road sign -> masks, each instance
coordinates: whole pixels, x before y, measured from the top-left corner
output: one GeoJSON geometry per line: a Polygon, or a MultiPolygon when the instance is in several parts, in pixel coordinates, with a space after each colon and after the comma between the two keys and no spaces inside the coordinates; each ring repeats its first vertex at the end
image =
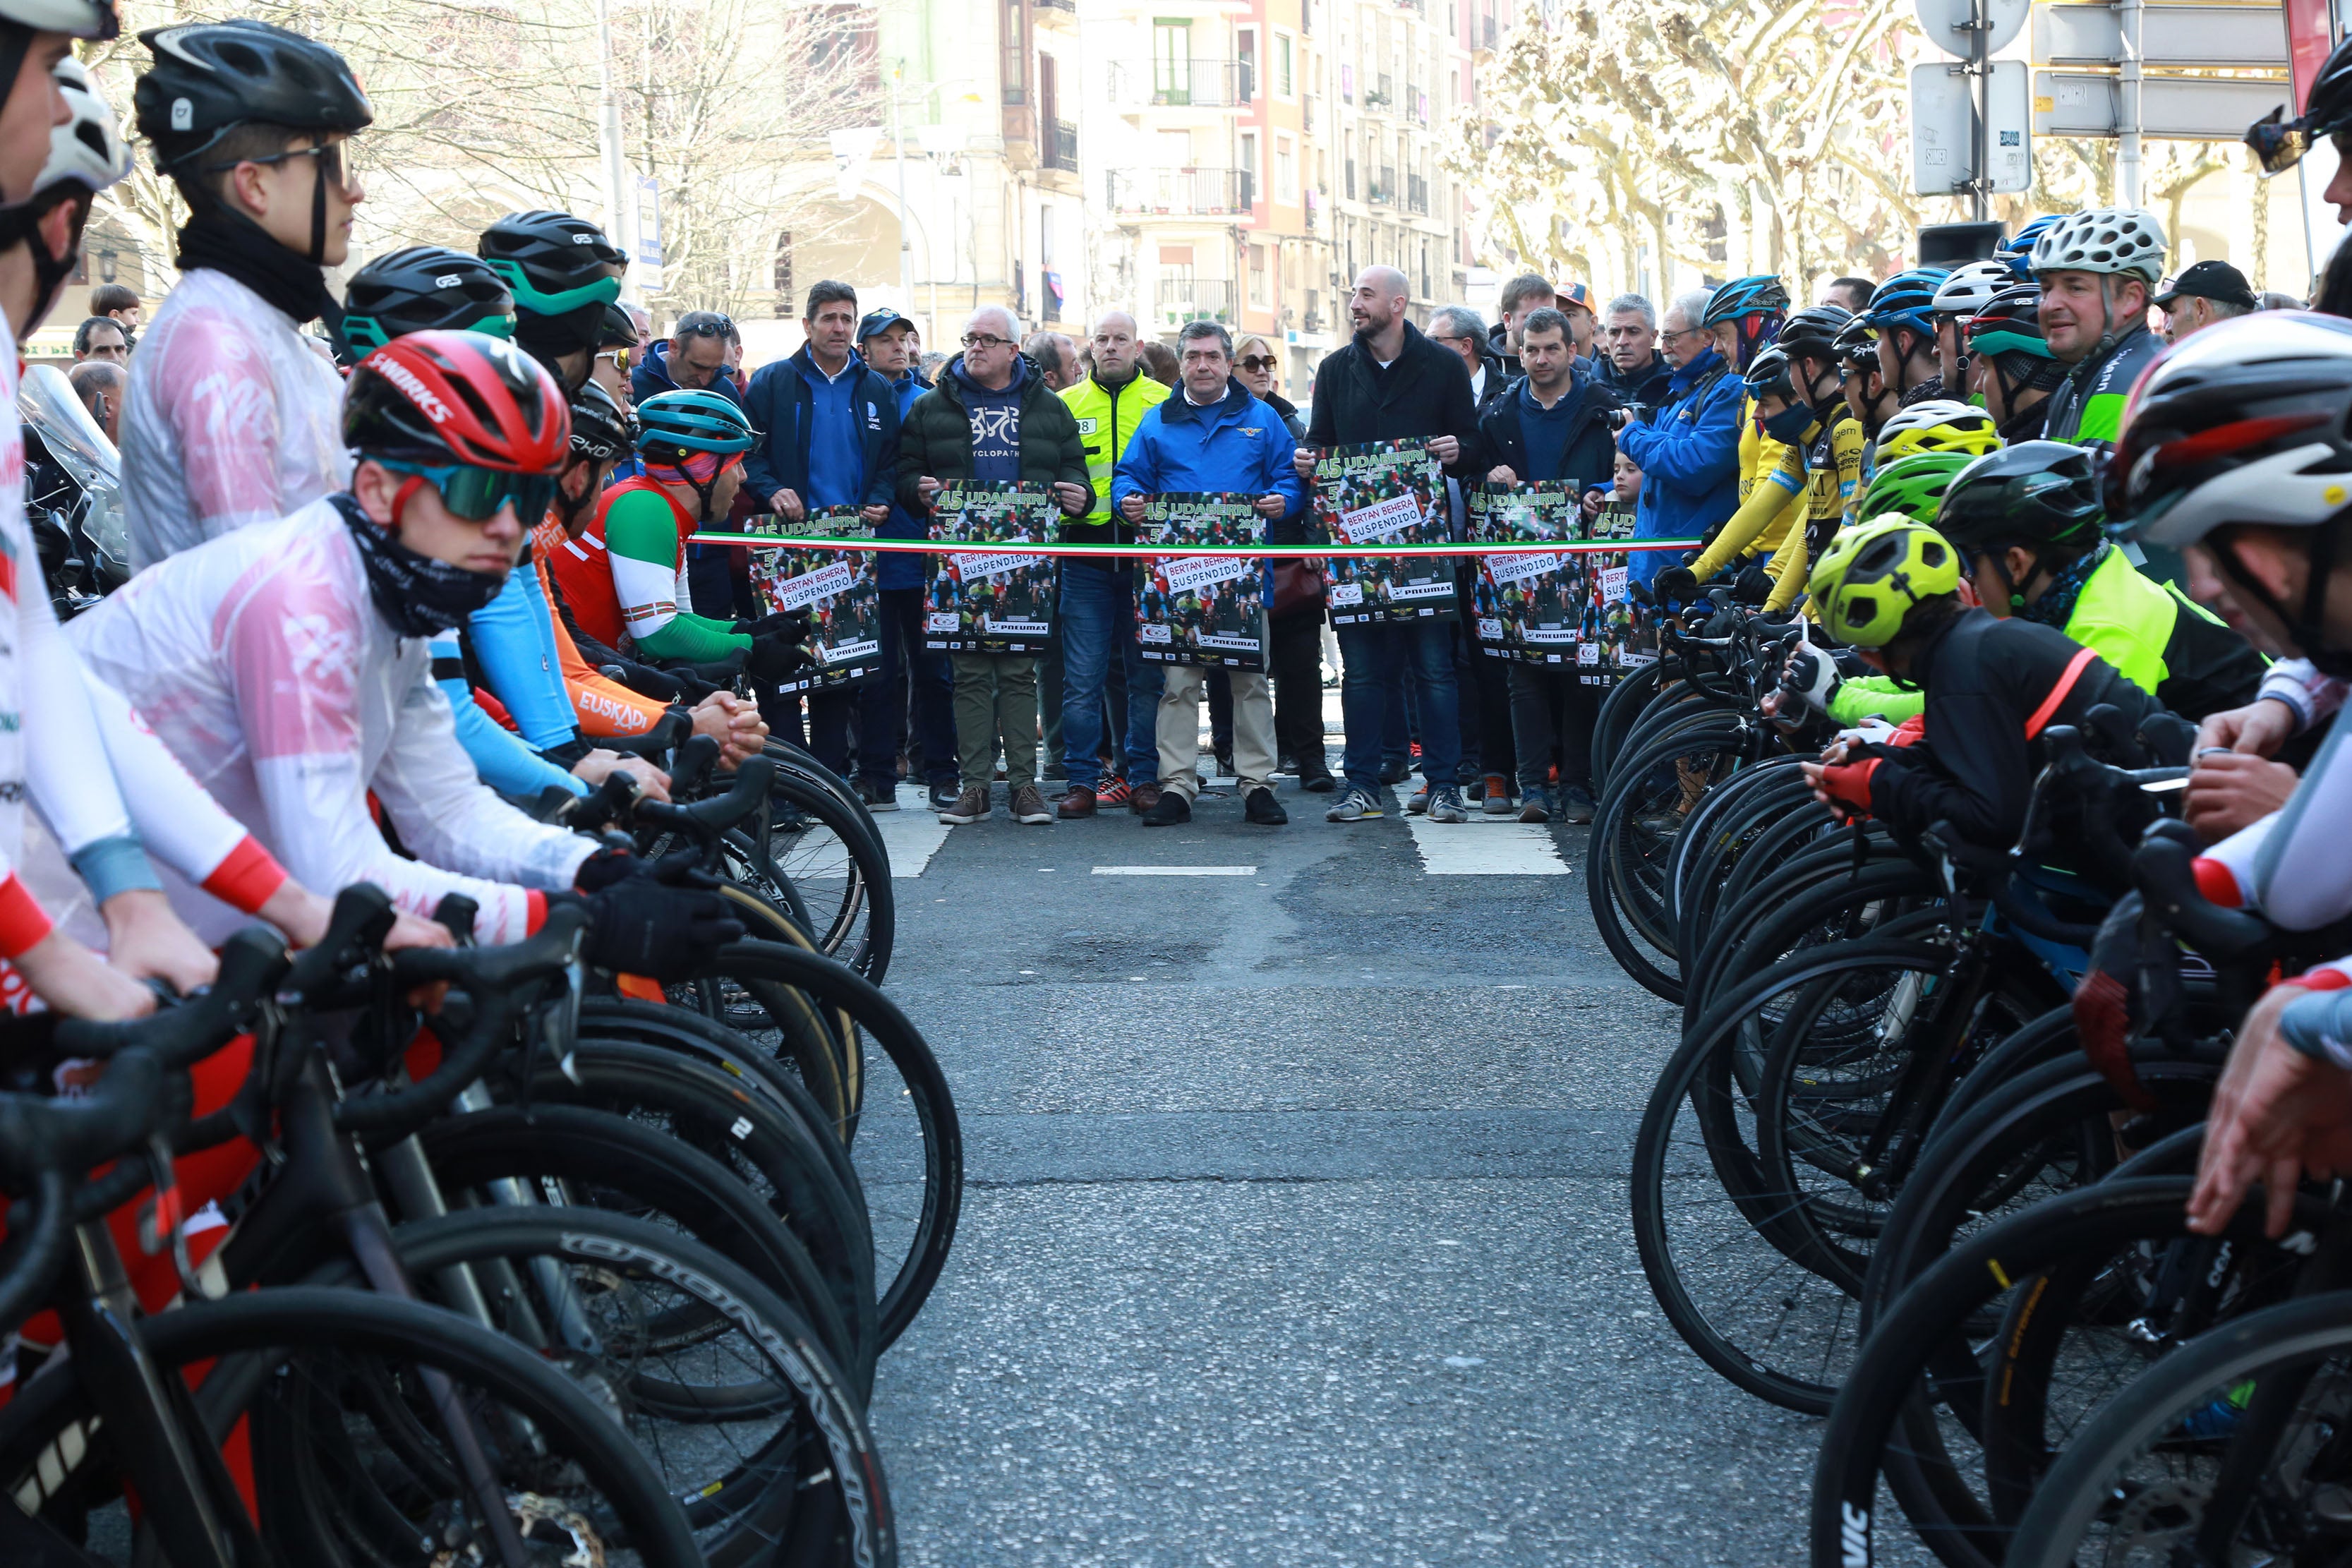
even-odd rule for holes
{"type": "Polygon", "coordinates": [[[659,292],[663,287],[664,251],[661,228],[658,178],[648,175],[638,178],[635,210],[635,263],[632,275],[636,285],[646,292],[659,292]]]}
{"type": "MultiPolygon", "coordinates": [[[[2289,61],[2283,14],[2277,6],[2216,5],[2148,5],[2142,7],[2140,54],[2144,67],[2284,68],[2289,61]]],[[[2033,8],[2032,52],[2035,65],[2119,67],[2123,59],[2122,16],[2119,8],[2106,5],[2058,4],[2033,8]]]]}
{"type": "MultiPolygon", "coordinates": [[[[1922,27],[1930,44],[1946,53],[1965,59],[1976,54],[1972,39],[1977,0],[1914,0],[1922,27]]],[[[2030,0],[1983,0],[1985,16],[1991,26],[1983,47],[1987,56],[1999,50],[2022,31],[2030,7],[2030,0]]]]}
{"type": "MultiPolygon", "coordinates": [[[[2244,137],[2246,127],[2288,100],[2292,90],[2285,81],[2147,77],[2141,82],[2139,132],[2146,135],[2169,138],[2237,141],[2244,137]]],[[[2032,128],[2035,134],[2095,138],[2117,135],[2121,130],[2119,77],[2106,74],[2047,70],[2034,72],[2032,128]]]]}
{"type": "MultiPolygon", "coordinates": [[[[1974,144],[1974,97],[1970,74],[1957,66],[1931,63],[1913,67],[1910,82],[1914,183],[1918,195],[1965,194],[1978,174],[1971,166],[1974,144]]],[[[2026,191],[2032,180],[2031,124],[2027,100],[2027,68],[2022,61],[2007,60],[1991,63],[1986,133],[1990,177],[1989,194],[2026,191]]]]}

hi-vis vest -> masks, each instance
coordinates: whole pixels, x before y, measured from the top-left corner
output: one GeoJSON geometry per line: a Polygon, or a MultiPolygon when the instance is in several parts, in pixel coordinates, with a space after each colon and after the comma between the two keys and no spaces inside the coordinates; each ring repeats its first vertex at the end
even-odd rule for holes
{"type": "Polygon", "coordinates": [[[1146,413],[1170,396],[1171,389],[1138,370],[1132,379],[1116,389],[1103,387],[1093,376],[1058,394],[1076,421],[1086,450],[1088,476],[1095,496],[1094,505],[1084,523],[1103,524],[1110,521],[1108,500],[1115,467],[1146,413]]]}

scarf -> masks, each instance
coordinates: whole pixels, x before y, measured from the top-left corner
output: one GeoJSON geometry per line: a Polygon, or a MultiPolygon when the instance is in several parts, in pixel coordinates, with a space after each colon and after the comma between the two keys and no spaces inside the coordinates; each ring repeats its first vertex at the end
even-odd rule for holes
{"type": "Polygon", "coordinates": [[[196,213],[180,231],[176,265],[183,272],[201,268],[217,270],[241,283],[299,324],[322,319],[340,346],[343,310],[328,289],[320,266],[276,240],[249,217],[214,204],[196,213]]]}
{"type": "Polygon", "coordinates": [[[373,521],[348,492],[331,498],[345,522],[365,569],[372,601],[381,616],[400,637],[424,638],[450,629],[495,598],[506,582],[505,575],[470,572],[418,552],[400,543],[390,530],[373,521]]]}
{"type": "Polygon", "coordinates": [[[2112,548],[2111,542],[2104,540],[2056,575],[2033,604],[2016,609],[2017,616],[2063,631],[2070,620],[2088,577],[2104,563],[2112,548]]]}

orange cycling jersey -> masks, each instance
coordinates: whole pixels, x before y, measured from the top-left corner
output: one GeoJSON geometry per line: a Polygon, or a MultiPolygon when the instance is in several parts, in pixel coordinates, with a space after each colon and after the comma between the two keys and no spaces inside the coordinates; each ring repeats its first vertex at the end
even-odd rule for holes
{"type": "MultiPolygon", "coordinates": [[[[571,559],[577,545],[551,516],[534,528],[532,556],[550,609],[562,679],[583,731],[591,737],[632,736],[648,732],[667,711],[665,703],[635,691],[593,669],[581,656],[557,607],[559,585],[576,616],[583,614],[578,600],[570,595],[570,581],[558,567],[551,577],[551,563],[571,559]]],[[[582,624],[592,636],[602,636],[583,615],[582,624]]],[[[611,596],[609,574],[605,574],[605,595],[611,596]]]]}

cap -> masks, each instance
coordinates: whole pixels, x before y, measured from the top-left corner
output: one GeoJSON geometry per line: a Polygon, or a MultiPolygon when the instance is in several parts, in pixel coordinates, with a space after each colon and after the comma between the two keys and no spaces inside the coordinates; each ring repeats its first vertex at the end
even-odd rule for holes
{"type": "Polygon", "coordinates": [[[913,324],[910,319],[888,307],[881,307],[866,314],[858,323],[855,340],[860,343],[888,330],[895,325],[904,323],[912,328],[913,324]]]}
{"type": "Polygon", "coordinates": [[[2202,298],[2251,310],[2260,309],[2260,302],[2243,274],[2231,264],[2216,258],[2196,262],[2161,288],[2150,303],[2167,309],[2182,297],[2202,298]]]}
{"type": "Polygon", "coordinates": [[[1591,311],[1592,308],[1590,290],[1585,284],[1572,282],[1561,285],[1555,290],[1556,306],[1563,309],[1572,306],[1591,311]]]}

